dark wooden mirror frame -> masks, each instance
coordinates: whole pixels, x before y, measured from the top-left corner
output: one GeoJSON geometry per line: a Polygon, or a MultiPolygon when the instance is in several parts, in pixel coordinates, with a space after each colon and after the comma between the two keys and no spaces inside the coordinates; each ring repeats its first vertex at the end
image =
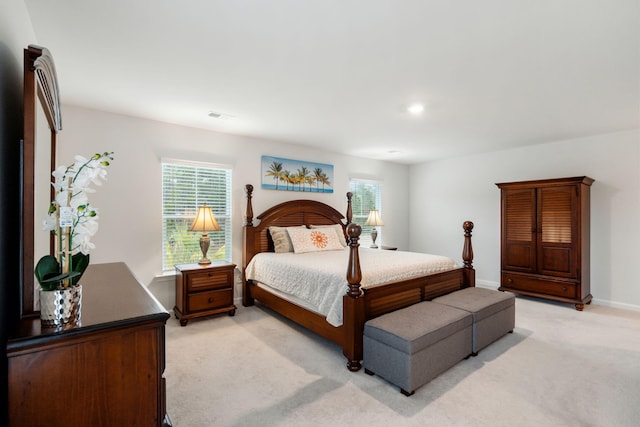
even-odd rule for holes
{"type": "MultiPolygon", "coordinates": [[[[38,315],[34,296],[35,286],[34,270],[35,260],[34,233],[35,217],[38,213],[34,212],[36,185],[35,179],[37,124],[37,108],[41,107],[47,120],[50,133],[51,160],[50,171],[54,171],[56,162],[55,156],[56,152],[57,134],[62,128],[58,84],[53,58],[47,48],[31,45],[24,51],[23,133],[22,156],[22,176],[21,187],[22,209],[21,270],[20,317],[25,318],[38,315]]],[[[53,253],[55,238],[51,235],[49,252],[53,253]]],[[[50,201],[54,195],[54,189],[50,186],[50,201]]],[[[40,136],[39,143],[45,140],[40,136]]]]}

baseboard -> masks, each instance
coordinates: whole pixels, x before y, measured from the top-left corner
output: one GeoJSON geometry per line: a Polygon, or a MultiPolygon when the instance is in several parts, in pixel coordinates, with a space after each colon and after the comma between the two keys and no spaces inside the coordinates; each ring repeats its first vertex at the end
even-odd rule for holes
{"type": "Polygon", "coordinates": [[[497,282],[482,280],[476,279],[476,287],[489,289],[496,290],[499,288],[500,284],[497,282]]]}
{"type": "MultiPolygon", "coordinates": [[[[618,302],[602,299],[596,298],[592,298],[592,304],[615,308],[623,309],[632,311],[636,311],[640,312],[640,305],[631,304],[618,302]]],[[[497,290],[501,284],[498,282],[484,280],[480,280],[476,279],[476,286],[483,288],[497,290]]]]}
{"type": "Polygon", "coordinates": [[[613,301],[605,300],[596,298],[592,298],[592,304],[594,304],[614,308],[624,309],[627,310],[640,312],[640,305],[631,304],[625,303],[621,303],[613,301]]]}

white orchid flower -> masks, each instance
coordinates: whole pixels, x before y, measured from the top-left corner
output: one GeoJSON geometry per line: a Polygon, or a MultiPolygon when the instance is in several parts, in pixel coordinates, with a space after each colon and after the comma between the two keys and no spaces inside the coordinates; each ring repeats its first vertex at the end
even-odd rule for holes
{"type": "Polygon", "coordinates": [[[77,225],[75,230],[77,235],[86,235],[91,236],[95,235],[98,230],[99,226],[97,220],[91,219],[77,225]]]}
{"type": "Polygon", "coordinates": [[[68,205],[68,193],[69,192],[66,191],[62,192],[58,192],[55,197],[55,202],[58,206],[63,207],[67,207],[68,205]]]}
{"type": "Polygon", "coordinates": [[[53,215],[48,215],[43,221],[43,230],[48,231],[52,231],[56,229],[56,222],[57,224],[56,217],[53,215]]]}
{"type": "MultiPolygon", "coordinates": [[[[105,181],[107,173],[106,168],[112,158],[112,153],[96,153],[88,159],[79,155],[74,156],[74,163],[69,166],[58,166],[52,173],[52,185],[55,191],[55,197],[52,202],[49,214],[43,221],[43,230],[54,231],[60,238],[62,247],[74,254],[81,252],[86,255],[96,247],[91,241],[91,237],[95,235],[98,229],[98,224],[99,217],[97,209],[90,205],[88,194],[96,192],[93,186],[99,186],[105,181]],[[62,233],[58,222],[61,207],[70,208],[70,213],[64,218],[71,223],[69,234],[62,233]]],[[[63,259],[68,262],[62,252],[57,254],[59,259],[63,259]]]]}
{"type": "Polygon", "coordinates": [[[79,192],[74,194],[69,205],[75,210],[77,211],[80,206],[85,205],[88,203],[88,198],[87,194],[83,191],[84,192],[79,192]]]}
{"type": "Polygon", "coordinates": [[[101,165],[95,169],[95,174],[92,175],[92,179],[91,180],[95,185],[100,186],[101,186],[103,181],[106,181],[107,171],[104,167],[104,166],[101,165]]]}
{"type": "Polygon", "coordinates": [[[81,173],[77,175],[76,175],[72,183],[72,188],[79,189],[83,189],[88,188],[91,182],[90,178],[88,177],[86,173],[81,173]]]}
{"type": "Polygon", "coordinates": [[[68,169],[66,166],[58,166],[52,173],[52,175],[55,179],[56,183],[63,180],[68,169]]]}
{"type": "Polygon", "coordinates": [[[76,162],[74,163],[77,164],[82,165],[88,163],[89,161],[89,159],[85,158],[84,157],[80,155],[76,155],[74,158],[76,162]]]}
{"type": "Polygon", "coordinates": [[[91,243],[89,237],[90,236],[84,236],[81,241],[80,247],[79,251],[86,255],[88,255],[89,254],[91,250],[95,249],[95,244],[91,243]]]}

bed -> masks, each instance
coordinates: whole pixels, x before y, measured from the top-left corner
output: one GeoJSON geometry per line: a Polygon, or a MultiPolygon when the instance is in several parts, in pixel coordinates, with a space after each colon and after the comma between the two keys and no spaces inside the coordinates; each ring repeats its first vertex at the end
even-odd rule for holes
{"type": "MultiPolygon", "coordinates": [[[[473,254],[471,240],[472,222],[466,220],[463,225],[464,239],[462,254],[463,266],[454,265],[437,272],[408,274],[406,278],[363,286],[363,273],[361,267],[361,253],[369,250],[359,248],[360,226],[352,222],[351,193],[347,193],[346,216],[330,206],[315,200],[294,200],[281,203],[268,209],[256,217],[259,223],[254,225],[252,202],[253,185],[246,185],[247,202],[243,232],[243,257],[242,261],[243,275],[242,304],[251,307],[256,301],[287,318],[341,346],[347,361],[347,368],[352,371],[360,371],[362,358],[362,340],[364,323],[368,320],[389,312],[461,289],[475,285],[475,271],[472,264],[473,254]],[[254,267],[252,261],[260,254],[274,252],[274,242],[268,227],[318,226],[339,224],[346,238],[344,279],[337,286],[345,285],[339,308],[341,315],[339,321],[284,294],[249,278],[247,274],[254,267]]],[[[380,253],[393,251],[374,251],[380,253]]]]}

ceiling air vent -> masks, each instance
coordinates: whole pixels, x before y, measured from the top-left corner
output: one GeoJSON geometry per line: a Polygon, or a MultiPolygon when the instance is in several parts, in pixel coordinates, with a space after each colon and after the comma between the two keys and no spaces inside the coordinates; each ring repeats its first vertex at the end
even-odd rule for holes
{"type": "Polygon", "coordinates": [[[211,111],[208,114],[208,116],[216,119],[225,120],[233,119],[235,117],[234,116],[222,113],[211,111]]]}

